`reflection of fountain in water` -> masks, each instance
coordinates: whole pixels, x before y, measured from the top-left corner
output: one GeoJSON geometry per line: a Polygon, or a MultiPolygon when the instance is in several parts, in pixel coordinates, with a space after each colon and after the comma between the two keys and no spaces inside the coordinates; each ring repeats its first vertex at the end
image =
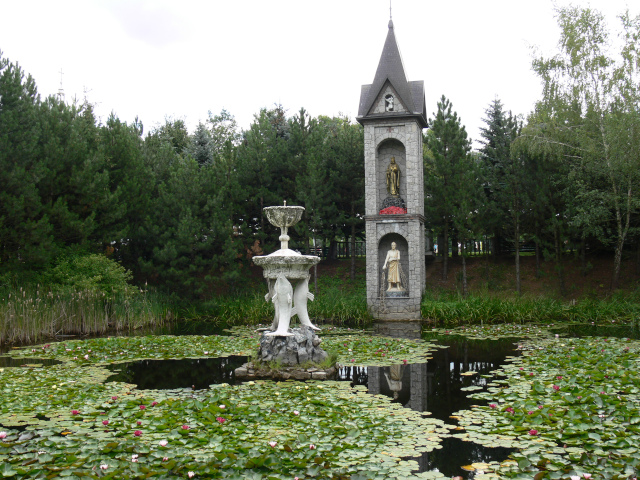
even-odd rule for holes
{"type": "MultiPolygon", "coordinates": [[[[351,381],[351,385],[367,385],[369,393],[388,395],[406,407],[419,411],[430,412],[433,417],[451,423],[450,415],[459,410],[467,409],[481,401],[467,398],[467,392],[460,390],[465,387],[476,386],[485,389],[489,380],[481,376],[488,375],[504,363],[507,355],[516,355],[520,353],[514,349],[513,339],[489,340],[471,340],[460,337],[450,337],[440,343],[449,347],[434,351],[428,363],[418,364],[398,365],[394,367],[341,367],[339,374],[339,379],[351,381]],[[470,371],[479,372],[475,375],[469,376],[461,374],[470,371]]],[[[422,455],[416,459],[420,467],[420,472],[435,470],[449,476],[457,475],[470,479],[474,477],[474,473],[463,471],[460,466],[478,462],[504,461],[513,450],[504,448],[490,448],[455,438],[449,438],[442,442],[442,448],[422,455]]],[[[411,324],[416,322],[405,322],[411,324]]]]}

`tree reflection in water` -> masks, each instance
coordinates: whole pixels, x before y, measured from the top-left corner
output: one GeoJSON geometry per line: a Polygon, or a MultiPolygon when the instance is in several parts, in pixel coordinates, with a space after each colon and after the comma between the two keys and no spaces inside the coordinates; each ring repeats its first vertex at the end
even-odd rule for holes
{"type": "Polygon", "coordinates": [[[109,377],[106,381],[116,381],[135,384],[141,389],[171,389],[182,388],[205,389],[210,385],[224,383],[235,384],[234,370],[247,362],[247,356],[232,356],[216,358],[171,360],[147,360],[111,365],[106,368],[118,373],[109,377]]]}

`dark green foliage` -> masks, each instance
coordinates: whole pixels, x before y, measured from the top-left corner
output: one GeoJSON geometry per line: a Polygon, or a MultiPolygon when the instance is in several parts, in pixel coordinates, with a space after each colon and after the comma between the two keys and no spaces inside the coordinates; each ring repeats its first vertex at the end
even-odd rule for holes
{"type": "Polygon", "coordinates": [[[92,294],[101,294],[108,299],[118,296],[131,296],[137,290],[129,284],[132,278],[132,274],[116,262],[103,255],[91,254],[89,255],[74,255],[61,258],[53,268],[45,274],[45,279],[55,292],[64,291],[69,293],[79,291],[92,294]]]}
{"type": "MultiPolygon", "coordinates": [[[[544,83],[543,95],[528,123],[522,141],[532,153],[558,157],[567,167],[569,181],[565,189],[567,208],[563,215],[576,230],[583,243],[590,238],[615,246],[612,289],[618,285],[623,249],[630,235],[636,235],[632,222],[640,210],[637,185],[640,181],[638,155],[640,130],[638,74],[640,65],[637,44],[640,37],[640,17],[631,18],[628,13],[619,17],[622,24],[620,51],[614,53],[604,15],[587,7],[571,7],[557,8],[557,17],[561,32],[557,55],[550,58],[535,58],[532,67],[544,83]]],[[[555,243],[562,242],[556,228],[555,243]]]]}
{"type": "Polygon", "coordinates": [[[500,253],[501,240],[504,237],[513,244],[515,252],[516,282],[516,293],[521,294],[520,263],[520,247],[524,231],[523,224],[533,202],[533,185],[527,171],[527,164],[530,159],[525,152],[510,149],[520,132],[521,126],[511,113],[504,112],[501,101],[497,97],[486,111],[487,116],[484,120],[488,127],[481,129],[484,144],[481,153],[483,176],[483,185],[485,193],[484,207],[482,211],[484,230],[493,234],[494,254],[500,253]]]}
{"type": "Polygon", "coordinates": [[[168,120],[142,138],[143,127],[138,118],[130,125],[112,114],[102,126],[96,119],[90,104],[68,105],[53,97],[40,101],[33,79],[25,76],[19,67],[0,57],[0,185],[0,260],[6,269],[3,280],[34,279],[60,283],[58,270],[83,269],[72,261],[43,276],[62,254],[63,258],[73,252],[105,253],[121,263],[139,283],[148,282],[185,300],[210,297],[213,292],[233,292],[246,281],[246,251],[258,238],[268,251],[276,248],[277,233],[264,218],[262,207],[288,203],[308,206],[308,215],[293,232],[292,247],[306,250],[309,240],[362,235],[363,189],[362,129],[343,119],[312,119],[303,109],[291,119],[281,107],[260,110],[249,130],[240,133],[234,118],[225,109],[218,115],[212,115],[190,136],[183,120],[168,120]]]}
{"type": "Polygon", "coordinates": [[[505,112],[501,101],[497,97],[485,111],[486,116],[483,120],[486,125],[481,131],[483,147],[480,149],[483,172],[483,180],[486,197],[485,206],[483,210],[484,229],[494,235],[494,248],[499,247],[501,238],[505,235],[504,229],[510,221],[509,209],[512,191],[517,189],[517,185],[513,185],[515,180],[514,175],[514,162],[511,157],[511,144],[518,134],[518,127],[517,122],[510,112],[505,112]]]}
{"type": "MultiPolygon", "coordinates": [[[[448,276],[447,267],[448,257],[447,246],[452,233],[457,233],[462,244],[477,232],[477,213],[480,203],[480,185],[477,164],[471,155],[471,143],[467,136],[466,130],[453,108],[451,102],[443,95],[439,103],[435,118],[430,119],[430,129],[426,136],[425,177],[425,214],[429,221],[429,225],[444,236],[444,245],[443,280],[448,276]]],[[[463,289],[466,293],[466,276],[463,280],[463,289]]],[[[454,250],[457,251],[457,246],[454,241],[454,250]]]]}

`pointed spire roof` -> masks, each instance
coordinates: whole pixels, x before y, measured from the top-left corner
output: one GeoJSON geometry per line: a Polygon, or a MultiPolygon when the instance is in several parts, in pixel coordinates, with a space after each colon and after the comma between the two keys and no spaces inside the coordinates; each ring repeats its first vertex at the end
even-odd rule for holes
{"type": "MultiPolygon", "coordinates": [[[[407,79],[402,59],[395,35],[393,21],[389,20],[388,32],[373,83],[369,85],[363,85],[361,95],[358,117],[369,117],[374,103],[382,90],[388,82],[398,95],[398,99],[406,108],[410,115],[420,115],[426,127],[426,111],[424,97],[424,85],[422,81],[410,83],[407,79]]],[[[393,113],[388,111],[387,115],[393,113]]]]}

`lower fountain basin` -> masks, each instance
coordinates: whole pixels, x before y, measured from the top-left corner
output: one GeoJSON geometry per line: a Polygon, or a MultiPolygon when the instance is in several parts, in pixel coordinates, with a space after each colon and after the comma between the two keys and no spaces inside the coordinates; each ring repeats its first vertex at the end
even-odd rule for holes
{"type": "Polygon", "coordinates": [[[320,262],[320,257],[308,255],[301,255],[289,250],[279,250],[270,255],[253,257],[254,264],[263,267],[263,277],[275,280],[280,274],[284,274],[287,279],[302,279],[309,278],[309,271],[310,267],[320,262]],[[292,252],[295,254],[278,254],[280,251],[285,253],[292,252]]]}

